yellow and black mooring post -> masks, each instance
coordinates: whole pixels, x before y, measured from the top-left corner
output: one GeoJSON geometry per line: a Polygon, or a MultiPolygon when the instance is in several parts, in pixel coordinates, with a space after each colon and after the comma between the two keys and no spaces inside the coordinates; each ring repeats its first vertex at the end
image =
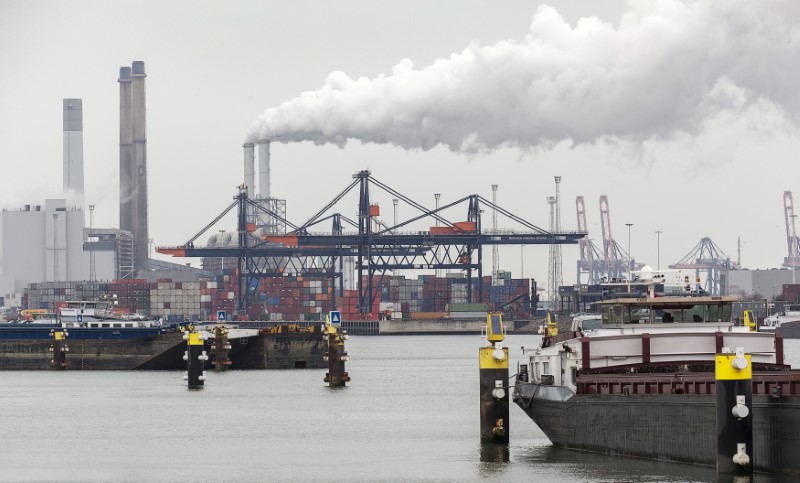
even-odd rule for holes
{"type": "Polygon", "coordinates": [[[187,362],[187,372],[185,378],[188,382],[188,389],[200,389],[203,387],[205,378],[204,371],[204,363],[209,358],[204,348],[204,341],[205,337],[203,333],[195,330],[191,325],[185,332],[183,337],[187,342],[187,349],[184,354],[184,358],[187,362]]]}
{"type": "Polygon", "coordinates": [[[219,323],[214,330],[214,340],[210,346],[211,354],[213,357],[213,364],[214,370],[218,372],[227,370],[231,364],[231,361],[229,357],[229,351],[231,348],[228,338],[228,332],[226,328],[219,323]]]}
{"type": "Polygon", "coordinates": [[[329,387],[338,387],[345,386],[350,381],[350,377],[348,373],[345,369],[345,364],[349,357],[345,349],[344,342],[348,337],[347,332],[341,328],[341,313],[337,311],[331,311],[323,328],[323,339],[327,341],[327,351],[323,358],[328,364],[328,371],[325,376],[324,382],[328,383],[329,387]]]}
{"type": "Polygon", "coordinates": [[[717,474],[745,475],[753,473],[752,386],[752,363],[750,354],[745,354],[743,348],[736,348],[735,353],[723,349],[723,353],[715,356],[716,424],[717,455],[716,460],[717,474]]]}
{"type": "Polygon", "coordinates": [[[52,339],[52,343],[50,349],[52,356],[50,363],[50,367],[57,370],[61,370],[66,369],[68,364],[66,354],[69,350],[67,343],[67,338],[68,334],[67,330],[52,329],[50,332],[52,339]]]}
{"type": "Polygon", "coordinates": [[[488,346],[480,348],[479,354],[480,366],[480,417],[481,443],[508,443],[510,430],[509,423],[509,393],[507,385],[508,377],[508,347],[502,347],[504,332],[501,314],[488,314],[486,336],[488,346]]]}

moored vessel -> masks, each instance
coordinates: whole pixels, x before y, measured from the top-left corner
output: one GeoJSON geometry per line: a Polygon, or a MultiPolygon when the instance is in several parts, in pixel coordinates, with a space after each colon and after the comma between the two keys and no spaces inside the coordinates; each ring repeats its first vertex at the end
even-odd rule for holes
{"type": "MultiPolygon", "coordinates": [[[[37,313],[33,319],[22,322],[0,324],[0,370],[41,370],[53,367],[53,343],[56,331],[67,348],[66,361],[58,366],[71,369],[88,370],[182,370],[186,365],[183,356],[185,345],[182,332],[187,324],[163,324],[162,320],[134,314],[120,314],[113,310],[113,301],[68,301],[57,314],[37,313]]],[[[232,369],[311,368],[326,367],[323,360],[324,346],[320,326],[303,328],[290,324],[264,329],[246,329],[227,324],[226,362],[232,369]]],[[[197,323],[198,329],[207,332],[206,348],[210,353],[214,338],[214,328],[218,323],[197,323]]]]}
{"type": "Polygon", "coordinates": [[[752,356],[753,420],[753,465],[756,471],[777,472],[800,475],[800,438],[800,371],[792,370],[784,361],[782,335],[752,331],[749,327],[736,325],[731,318],[733,297],[656,296],[650,291],[647,297],[610,300],[599,303],[601,326],[594,328],[573,326],[569,332],[545,335],[539,347],[525,351],[525,359],[520,362],[513,399],[555,445],[572,449],[620,455],[712,465],[716,462],[716,436],[715,355],[741,348],[752,356]]]}
{"type": "Polygon", "coordinates": [[[785,338],[800,338],[800,305],[787,305],[782,312],[777,313],[764,319],[763,323],[758,330],[764,332],[772,332],[779,333],[785,338]]]}

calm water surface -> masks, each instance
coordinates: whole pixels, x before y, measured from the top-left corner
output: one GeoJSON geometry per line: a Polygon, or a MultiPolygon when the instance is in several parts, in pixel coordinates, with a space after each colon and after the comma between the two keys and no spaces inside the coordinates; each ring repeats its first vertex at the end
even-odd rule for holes
{"type": "MultiPolygon", "coordinates": [[[[540,430],[514,405],[511,409],[511,444],[506,451],[482,450],[479,441],[477,353],[482,342],[479,336],[351,337],[348,342],[350,386],[332,389],[323,384],[324,370],[248,371],[209,374],[204,390],[188,391],[180,372],[0,372],[0,481],[544,481],[625,481],[648,482],[677,481],[719,481],[713,468],[603,456],[553,448],[540,430]]],[[[507,340],[513,362],[521,357],[520,345],[535,346],[535,336],[511,336],[507,340]]],[[[787,361],[800,368],[800,340],[786,340],[787,361]]],[[[757,474],[753,482],[776,482],[788,479],[757,474]]]]}

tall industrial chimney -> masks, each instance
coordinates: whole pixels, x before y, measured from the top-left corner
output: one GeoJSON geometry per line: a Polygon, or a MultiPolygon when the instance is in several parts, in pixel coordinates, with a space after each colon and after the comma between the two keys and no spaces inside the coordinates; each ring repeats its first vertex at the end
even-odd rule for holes
{"type": "Polygon", "coordinates": [[[244,183],[247,189],[248,197],[255,198],[255,158],[254,143],[247,143],[243,145],[244,151],[244,183]]]}
{"type": "Polygon", "coordinates": [[[63,188],[65,192],[73,192],[76,196],[75,204],[82,208],[84,199],[83,143],[82,120],[82,99],[63,99],[63,188]]]}
{"type": "Polygon", "coordinates": [[[120,214],[119,221],[121,230],[134,232],[134,206],[133,199],[134,183],[133,138],[131,114],[131,87],[132,83],[130,67],[121,67],[118,81],[120,85],[120,187],[120,214]]]}
{"type": "Polygon", "coordinates": [[[259,146],[259,166],[258,189],[258,198],[262,199],[266,199],[270,198],[270,140],[261,140],[258,142],[259,146]]]}
{"type": "Polygon", "coordinates": [[[131,68],[124,67],[120,69],[120,199],[120,228],[133,232],[134,250],[134,269],[147,268],[149,256],[147,169],[146,140],[146,121],[145,70],[143,61],[134,61],[131,68]]]}

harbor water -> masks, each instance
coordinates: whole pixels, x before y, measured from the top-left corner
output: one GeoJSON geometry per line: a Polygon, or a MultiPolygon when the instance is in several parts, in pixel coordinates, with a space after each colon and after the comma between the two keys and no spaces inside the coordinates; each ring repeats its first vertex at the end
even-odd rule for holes
{"type": "MultiPolygon", "coordinates": [[[[484,341],[478,336],[451,336],[352,336],[347,343],[351,381],[346,388],[328,388],[323,382],[325,371],[312,369],[210,372],[203,390],[187,390],[182,372],[28,371],[0,373],[0,481],[454,481],[558,481],[563,482],[608,481],[662,482],[671,481],[719,481],[714,468],[590,454],[553,448],[540,430],[515,406],[511,406],[511,443],[507,449],[479,445],[478,374],[478,349],[484,341]]],[[[539,337],[516,335],[506,339],[513,364],[522,357],[521,346],[535,347],[539,337]]],[[[785,340],[787,362],[800,368],[800,340],[785,340]]],[[[792,480],[772,475],[755,475],[754,482],[779,482],[792,480]]]]}

